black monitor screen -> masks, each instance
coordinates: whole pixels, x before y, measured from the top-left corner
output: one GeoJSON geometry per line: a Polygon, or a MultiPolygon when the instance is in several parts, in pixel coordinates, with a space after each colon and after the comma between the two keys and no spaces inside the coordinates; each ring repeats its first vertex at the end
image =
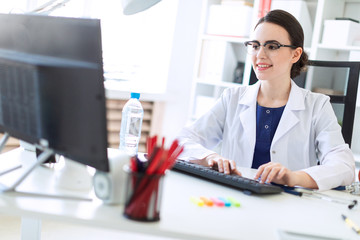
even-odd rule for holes
{"type": "Polygon", "coordinates": [[[33,144],[42,146],[46,145],[55,152],[71,159],[104,171],[108,171],[106,115],[105,100],[105,92],[103,82],[103,74],[100,21],[96,19],[85,19],[16,14],[0,14],[0,131],[33,144]]]}

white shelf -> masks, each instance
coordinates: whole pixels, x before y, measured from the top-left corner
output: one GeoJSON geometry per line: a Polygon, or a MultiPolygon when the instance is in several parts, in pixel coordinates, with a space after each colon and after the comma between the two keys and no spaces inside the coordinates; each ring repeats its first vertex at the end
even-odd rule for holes
{"type": "Polygon", "coordinates": [[[339,51],[360,51],[360,46],[332,46],[324,44],[318,44],[317,48],[318,47],[320,49],[336,50],[339,51]]]}
{"type": "MultiPolygon", "coordinates": [[[[195,71],[193,78],[192,101],[191,113],[188,118],[190,121],[211,104],[215,100],[219,97],[225,88],[230,88],[248,84],[248,79],[250,79],[250,71],[251,65],[243,42],[250,41],[249,37],[241,37],[225,35],[208,34],[208,26],[211,6],[216,5],[221,5],[222,0],[202,0],[202,11],[201,13],[202,25],[199,30],[198,41],[197,58],[195,64],[195,71]],[[243,83],[233,83],[234,72],[239,62],[244,63],[243,78],[243,83]],[[199,102],[199,97],[202,100],[199,102]]],[[[253,26],[256,21],[258,12],[259,0],[248,0],[255,7],[251,10],[252,16],[247,18],[245,26],[253,26]]],[[[249,34],[238,34],[246,36],[249,34]]],[[[228,34],[234,33],[230,31],[228,34]]]]}
{"type": "MultiPolygon", "coordinates": [[[[112,99],[129,99],[130,95],[130,93],[135,88],[129,84],[126,84],[129,82],[122,82],[114,80],[105,80],[104,83],[106,97],[112,99]]],[[[141,100],[148,101],[155,101],[162,102],[172,100],[172,98],[169,94],[153,92],[145,92],[141,91],[141,100]]]]}
{"type": "Polygon", "coordinates": [[[243,43],[250,40],[249,38],[237,37],[233,37],[221,36],[215,35],[203,34],[202,39],[205,40],[219,40],[228,42],[233,43],[243,43]]]}
{"type": "Polygon", "coordinates": [[[224,87],[237,87],[239,86],[243,84],[229,82],[217,81],[211,81],[203,79],[198,79],[197,82],[199,84],[209,85],[213,86],[224,87]]]}

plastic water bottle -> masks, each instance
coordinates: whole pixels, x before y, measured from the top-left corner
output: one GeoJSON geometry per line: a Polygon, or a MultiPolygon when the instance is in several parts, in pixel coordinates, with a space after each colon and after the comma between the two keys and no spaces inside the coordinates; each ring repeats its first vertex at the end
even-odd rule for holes
{"type": "Polygon", "coordinates": [[[144,112],[141,104],[139,100],[140,96],[140,93],[136,93],[132,92],[131,97],[124,106],[122,112],[122,116],[120,134],[120,142],[119,149],[131,156],[137,155],[139,141],[141,136],[141,131],[143,116],[144,112]]]}

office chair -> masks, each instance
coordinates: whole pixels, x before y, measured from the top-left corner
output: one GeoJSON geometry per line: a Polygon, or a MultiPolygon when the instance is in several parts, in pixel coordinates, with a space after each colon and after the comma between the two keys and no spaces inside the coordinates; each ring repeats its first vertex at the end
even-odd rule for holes
{"type": "Polygon", "coordinates": [[[304,75],[300,75],[298,80],[293,80],[300,84],[305,84],[306,88],[313,89],[316,84],[317,78],[322,75],[315,75],[315,68],[329,68],[326,73],[330,75],[325,81],[333,81],[330,85],[340,84],[339,83],[343,78],[343,75],[340,75],[338,70],[342,69],[346,70],[347,75],[347,79],[344,80],[342,88],[344,93],[326,94],[330,97],[330,101],[333,105],[336,104],[343,104],[342,123],[342,132],[345,142],[351,146],[352,137],[356,106],[357,94],[359,77],[360,69],[360,62],[336,61],[329,61],[309,60],[309,66],[306,75],[306,79],[304,79],[304,75]]]}

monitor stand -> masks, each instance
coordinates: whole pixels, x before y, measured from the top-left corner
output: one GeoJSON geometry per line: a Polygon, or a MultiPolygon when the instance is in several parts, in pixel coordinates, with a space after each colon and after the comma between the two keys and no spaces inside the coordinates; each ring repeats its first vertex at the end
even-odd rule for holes
{"type": "MultiPolygon", "coordinates": [[[[45,149],[37,158],[37,161],[31,165],[13,182],[10,186],[5,186],[7,185],[0,184],[0,193],[5,192],[10,192],[15,191],[16,187],[21,184],[24,179],[37,167],[46,161],[53,153],[53,151],[49,149],[45,149]]],[[[1,151],[4,147],[9,137],[9,133],[5,133],[3,137],[0,141],[0,149],[1,151]]],[[[3,175],[16,169],[20,167],[18,167],[13,169],[2,173],[1,175],[3,175]]]]}
{"type": "Polygon", "coordinates": [[[0,152],[2,151],[6,144],[6,143],[8,140],[10,136],[6,131],[0,141],[0,152]]]}
{"type": "MultiPolygon", "coordinates": [[[[11,192],[23,193],[27,195],[31,195],[43,197],[58,198],[67,199],[89,201],[93,200],[90,198],[86,198],[74,196],[61,196],[46,194],[32,193],[17,191],[16,189],[28,176],[33,170],[39,166],[44,164],[54,153],[51,149],[44,148],[41,154],[37,156],[37,161],[36,161],[26,168],[26,170],[13,182],[8,186],[0,183],[0,193],[11,192]]],[[[64,181],[65,177],[73,178],[73,175],[82,176],[82,179],[89,179],[89,173],[83,178],[84,174],[80,174],[86,166],[82,166],[81,171],[79,166],[73,167],[75,162],[68,160],[69,163],[65,165],[68,165],[61,172],[65,173],[67,169],[72,169],[68,171],[72,174],[66,176],[63,173],[64,178],[58,180],[60,181],[64,181]]],[[[2,150],[6,143],[9,138],[9,134],[4,132],[4,136],[0,140],[0,150],[2,150]]],[[[12,169],[6,171],[0,172],[0,176],[4,175],[14,170],[23,167],[20,165],[12,169]]],[[[88,180],[86,185],[85,182],[81,182],[79,185],[88,187],[88,180]]],[[[91,177],[90,180],[91,183],[91,177]]]]}
{"type": "MultiPolygon", "coordinates": [[[[0,171],[0,176],[4,175],[17,169],[21,168],[23,166],[20,164],[14,164],[14,165],[8,168],[4,169],[1,170],[3,171],[0,171]]],[[[0,153],[1,153],[6,144],[7,140],[8,142],[9,137],[10,137],[8,133],[5,132],[3,136],[0,140],[0,153]]]]}
{"type": "Polygon", "coordinates": [[[92,188],[92,177],[90,174],[86,165],[79,163],[67,158],[61,156],[57,165],[62,165],[59,170],[55,168],[55,185],[60,188],[69,190],[90,191],[92,188]]]}

